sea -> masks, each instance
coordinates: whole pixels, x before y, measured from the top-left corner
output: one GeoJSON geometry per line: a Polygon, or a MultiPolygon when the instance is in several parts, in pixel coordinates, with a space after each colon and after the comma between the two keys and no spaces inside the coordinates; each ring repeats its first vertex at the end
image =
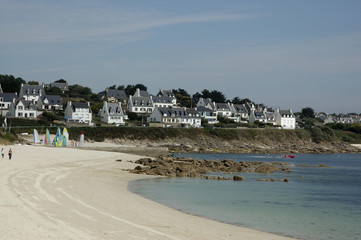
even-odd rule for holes
{"type": "MultiPolygon", "coordinates": [[[[361,154],[297,154],[294,159],[286,158],[279,154],[190,154],[176,154],[176,156],[210,160],[219,159],[231,159],[235,161],[251,161],[286,162],[290,163],[291,173],[278,172],[270,174],[252,173],[241,172],[236,174],[244,177],[245,181],[229,181],[207,180],[199,178],[161,178],[137,180],[130,183],[129,190],[140,195],[181,211],[222,222],[300,239],[315,240],[361,240],[361,154]],[[289,182],[263,182],[257,180],[262,178],[289,179],[289,182]]],[[[214,172],[209,175],[219,175],[214,172]]],[[[225,174],[224,176],[234,176],[225,174]]]]}

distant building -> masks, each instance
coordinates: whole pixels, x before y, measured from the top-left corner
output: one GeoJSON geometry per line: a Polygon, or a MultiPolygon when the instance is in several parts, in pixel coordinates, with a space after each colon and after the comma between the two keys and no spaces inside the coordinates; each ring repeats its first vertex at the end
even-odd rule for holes
{"type": "Polygon", "coordinates": [[[161,108],[155,107],[153,111],[146,121],[149,123],[162,123],[166,127],[181,127],[186,128],[195,127],[193,128],[201,127],[201,118],[198,112],[193,109],[179,108],[169,108],[171,107],[165,108],[161,108]]]}
{"type": "Polygon", "coordinates": [[[37,105],[38,109],[46,110],[50,110],[54,111],[59,110],[63,110],[63,104],[61,96],[57,95],[45,95],[40,98],[36,105],[37,105]]]}
{"type": "Polygon", "coordinates": [[[8,114],[8,116],[19,118],[27,118],[32,119],[37,118],[38,115],[42,114],[42,112],[37,110],[37,108],[34,100],[30,101],[29,101],[22,99],[16,99],[14,98],[12,104],[11,102],[10,108],[8,114]]]}
{"type": "Polygon", "coordinates": [[[117,102],[121,102],[126,103],[127,99],[127,96],[124,90],[111,89],[107,88],[106,87],[105,91],[101,92],[99,95],[100,98],[105,101],[114,103],[117,102]]]}
{"type": "Polygon", "coordinates": [[[48,84],[44,84],[43,82],[44,88],[54,88],[52,87],[59,88],[64,94],[64,92],[69,90],[68,83],[66,82],[55,82],[48,84]]]}
{"type": "Polygon", "coordinates": [[[293,110],[283,110],[277,109],[275,113],[276,126],[277,125],[282,127],[282,129],[295,129],[296,127],[296,119],[292,111],[293,110]]]}
{"type": "Polygon", "coordinates": [[[101,121],[110,124],[124,124],[124,114],[121,105],[122,104],[118,102],[116,103],[108,103],[106,100],[105,102],[104,100],[102,110],[101,108],[100,113],[101,121]]]}
{"type": "Polygon", "coordinates": [[[33,99],[36,103],[39,99],[39,98],[45,95],[44,84],[40,85],[35,85],[21,84],[20,93],[19,91],[19,96],[20,100],[22,98],[26,100],[27,101],[33,101],[33,99]]]}
{"type": "Polygon", "coordinates": [[[200,106],[195,108],[195,109],[200,115],[200,117],[206,120],[207,120],[208,124],[214,124],[218,123],[217,116],[217,112],[209,108],[203,106],[200,106]]]}
{"type": "Polygon", "coordinates": [[[154,108],[154,105],[152,97],[146,91],[142,91],[138,88],[133,96],[130,96],[128,101],[127,108],[128,112],[131,112],[139,114],[147,115],[151,114],[154,108]]]}
{"type": "Polygon", "coordinates": [[[18,99],[18,96],[14,93],[0,93],[0,109],[9,109],[11,104],[12,103],[14,99],[18,99]]]}
{"type": "Polygon", "coordinates": [[[67,122],[82,123],[92,125],[92,113],[89,102],[88,103],[78,102],[73,102],[69,101],[67,104],[64,114],[65,115],[64,117],[67,122]]]}

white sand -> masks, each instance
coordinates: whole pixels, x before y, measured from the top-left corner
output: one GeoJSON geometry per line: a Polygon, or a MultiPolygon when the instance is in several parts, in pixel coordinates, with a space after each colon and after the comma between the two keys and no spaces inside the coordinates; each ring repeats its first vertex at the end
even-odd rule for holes
{"type": "Polygon", "coordinates": [[[152,239],[280,239],[290,239],[284,237],[231,225],[225,224],[180,212],[134,194],[127,190],[128,181],[141,178],[146,176],[134,175],[122,170],[133,168],[135,165],[127,161],[139,159],[139,156],[110,152],[105,152],[65,148],[12,145],[14,146],[3,146],[7,152],[11,147],[14,153],[12,161],[6,157],[0,160],[0,239],[34,240],[53,239],[152,239]],[[114,161],[121,158],[122,162],[114,161]]]}

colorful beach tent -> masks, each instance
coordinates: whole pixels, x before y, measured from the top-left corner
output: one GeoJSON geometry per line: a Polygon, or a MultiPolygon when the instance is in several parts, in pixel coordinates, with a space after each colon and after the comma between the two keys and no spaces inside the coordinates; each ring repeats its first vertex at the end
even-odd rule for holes
{"type": "Polygon", "coordinates": [[[69,141],[69,136],[68,132],[66,128],[64,128],[63,131],[63,146],[67,146],[69,141]]]}
{"type": "Polygon", "coordinates": [[[57,133],[54,139],[53,140],[52,145],[55,146],[62,146],[63,144],[63,138],[60,128],[58,128],[57,131],[57,133]]]}
{"type": "Polygon", "coordinates": [[[44,139],[44,143],[45,145],[49,145],[50,143],[50,134],[48,129],[46,129],[46,133],[44,139]]]}

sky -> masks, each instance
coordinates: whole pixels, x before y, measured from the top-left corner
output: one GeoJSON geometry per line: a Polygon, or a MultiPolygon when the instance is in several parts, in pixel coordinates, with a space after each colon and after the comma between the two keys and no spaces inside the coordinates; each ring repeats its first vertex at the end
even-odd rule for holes
{"type": "Polygon", "coordinates": [[[67,80],[70,85],[77,84],[91,88],[94,93],[103,91],[106,87],[141,83],[147,86],[149,93],[156,94],[161,89],[184,89],[191,94],[207,89],[221,91],[231,101],[234,97],[247,98],[274,108],[291,109],[296,112],[310,106],[317,112],[338,113],[361,112],[361,0],[306,0],[302,1],[278,0],[180,0],[36,0],[0,0],[0,73],[22,78],[26,81],[35,81],[48,83],[61,79],[67,80]]]}

